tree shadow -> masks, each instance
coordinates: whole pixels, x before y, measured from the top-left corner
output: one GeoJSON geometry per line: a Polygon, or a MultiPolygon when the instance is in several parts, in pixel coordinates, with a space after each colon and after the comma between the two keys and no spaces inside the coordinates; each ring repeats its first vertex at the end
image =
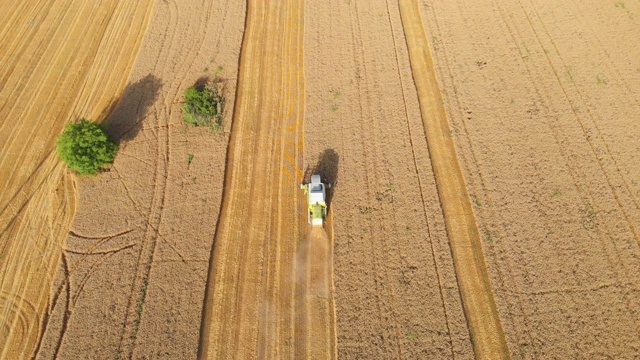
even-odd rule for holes
{"type": "Polygon", "coordinates": [[[154,103],[163,85],[161,80],[152,74],[148,74],[137,82],[127,85],[121,96],[110,105],[105,111],[109,113],[105,121],[108,129],[107,131],[112,139],[118,143],[120,143],[132,140],[142,128],[144,119],[146,119],[148,110],[154,103]]]}
{"type": "Polygon", "coordinates": [[[331,200],[333,196],[335,188],[338,182],[339,154],[333,149],[326,149],[321,153],[315,166],[309,167],[305,170],[304,181],[309,182],[311,175],[316,174],[320,175],[324,183],[329,183],[333,186],[327,190],[326,197],[327,206],[330,206],[331,200]]]}

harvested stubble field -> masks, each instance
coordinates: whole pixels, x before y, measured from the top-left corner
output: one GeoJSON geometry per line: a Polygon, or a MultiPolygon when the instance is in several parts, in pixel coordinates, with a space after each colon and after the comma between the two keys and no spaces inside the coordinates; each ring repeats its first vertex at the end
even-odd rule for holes
{"type": "Polygon", "coordinates": [[[150,1],[134,6],[108,2],[77,5],[67,1],[33,1],[2,3],[0,112],[2,208],[2,277],[0,357],[75,358],[329,358],[640,358],[640,126],[640,49],[634,46],[639,32],[640,3],[613,1],[347,1],[150,1]],[[122,148],[109,172],[73,181],[53,154],[53,143],[63,124],[81,115],[106,121],[122,148]],[[180,108],[184,89],[214,72],[225,85],[227,102],[222,134],[184,126],[180,108]],[[313,168],[333,183],[329,218],[323,230],[307,227],[304,197],[297,184],[313,168]],[[95,26],[82,29],[82,19],[95,26]]]}
{"type": "Polygon", "coordinates": [[[152,1],[121,2],[111,1],[92,2],[43,0],[39,1],[0,1],[0,325],[0,359],[29,358],[38,344],[50,313],[48,308],[52,283],[59,264],[76,203],[73,180],[55,154],[54,144],[65,123],[81,117],[102,118],[112,109],[128,80],[122,74],[127,74],[144,35],[152,1]]]}

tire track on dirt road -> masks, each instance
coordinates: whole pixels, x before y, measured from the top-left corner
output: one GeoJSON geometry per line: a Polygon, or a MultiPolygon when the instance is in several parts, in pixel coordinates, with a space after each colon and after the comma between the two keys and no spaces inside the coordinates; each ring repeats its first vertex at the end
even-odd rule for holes
{"type": "Polygon", "coordinates": [[[228,150],[223,201],[212,253],[202,321],[199,357],[215,359],[240,358],[293,358],[299,350],[326,358],[333,356],[325,353],[335,348],[331,331],[325,332],[327,340],[305,337],[299,345],[296,332],[305,322],[297,323],[295,309],[296,281],[296,248],[306,234],[306,207],[298,184],[302,177],[303,114],[304,108],[303,37],[303,2],[298,0],[276,2],[252,1],[248,3],[246,24],[240,59],[239,77],[231,136],[228,150]]]}
{"type": "Polygon", "coordinates": [[[399,2],[400,10],[410,56],[410,61],[419,98],[420,107],[429,149],[452,251],[457,278],[474,349],[477,358],[509,358],[509,352],[496,308],[486,267],[479,234],[462,174],[457,158],[441,96],[433,68],[433,63],[417,1],[399,2]]]}

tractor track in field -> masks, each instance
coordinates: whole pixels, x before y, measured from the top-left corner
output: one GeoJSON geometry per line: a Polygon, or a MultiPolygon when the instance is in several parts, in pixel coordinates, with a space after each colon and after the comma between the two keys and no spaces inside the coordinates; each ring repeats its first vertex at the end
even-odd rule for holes
{"type": "Polygon", "coordinates": [[[333,300],[333,256],[332,223],[328,218],[323,227],[311,227],[297,247],[295,275],[296,276],[295,327],[294,343],[296,359],[337,359],[337,354],[335,320],[335,312],[333,300]]]}
{"type": "MultiPolygon", "coordinates": [[[[514,286],[515,290],[506,300],[506,305],[511,312],[517,312],[522,315],[521,322],[521,326],[527,330],[522,333],[516,335],[517,341],[528,342],[532,342],[535,332],[531,329],[529,319],[526,312],[524,310],[521,298],[523,293],[516,283],[514,286]]],[[[469,154],[459,154],[460,158],[458,161],[466,164],[470,162],[474,164],[479,162],[479,158],[476,151],[473,147],[473,139],[470,135],[465,123],[462,119],[462,132],[471,144],[469,154]]],[[[496,272],[498,283],[502,286],[513,277],[513,266],[505,261],[503,269],[497,269],[496,272]]],[[[483,191],[482,201],[485,201],[489,206],[494,206],[495,202],[487,192],[487,184],[482,173],[478,172],[479,183],[483,191]]],[[[458,94],[458,90],[454,89],[452,99],[453,98],[454,107],[460,118],[469,117],[468,113],[465,114],[464,107],[458,94]]],[[[440,49],[440,52],[448,71],[451,72],[451,66],[446,49],[440,49]]],[[[431,32],[438,33],[441,31],[441,20],[436,18],[433,22],[432,28],[427,29],[431,32]]],[[[499,244],[488,244],[489,252],[499,251],[499,244]]],[[[500,218],[500,214],[493,212],[488,216],[505,222],[506,220],[500,218]]],[[[504,236],[503,232],[497,232],[497,236],[504,236]]],[[[476,197],[474,201],[480,201],[476,197]]],[[[512,354],[515,350],[511,349],[512,354]]]]}
{"type": "MultiPolygon", "coordinates": [[[[532,312],[528,309],[523,299],[528,292],[522,289],[520,285],[512,281],[519,266],[507,257],[501,261],[501,266],[495,269],[499,284],[503,287],[512,287],[505,300],[509,312],[518,313],[520,318],[512,321],[518,321],[518,328],[513,333],[517,343],[534,343],[538,331],[532,324],[532,312]]],[[[485,176],[482,172],[477,171],[483,201],[488,205],[488,213],[479,216],[495,220],[500,223],[509,223],[508,218],[498,211],[493,210],[496,206],[496,200],[489,190],[485,176]]],[[[594,198],[581,190],[585,187],[581,182],[587,175],[577,167],[569,166],[568,170],[571,175],[571,184],[583,194],[579,202],[584,209],[593,207],[596,212],[602,211],[595,203],[594,198]]],[[[460,110],[461,131],[470,143],[467,158],[462,160],[471,164],[480,164],[476,142],[473,138],[464,119],[466,115],[460,110]]],[[[564,144],[561,138],[561,130],[559,126],[545,120],[545,125],[551,130],[552,138],[559,149],[559,153],[566,164],[571,164],[571,148],[564,144]]],[[[620,251],[614,247],[613,254],[605,254],[606,263],[615,268],[617,280],[623,283],[633,283],[625,268],[619,268],[616,264],[621,261],[620,251]]],[[[506,20],[509,19],[508,11],[499,2],[493,2],[500,12],[501,18],[507,25],[507,33],[515,44],[523,44],[522,34],[514,29],[506,20]]],[[[553,112],[550,102],[542,87],[535,85],[536,97],[542,101],[540,105],[547,114],[553,112]]],[[[536,348],[526,348],[520,346],[510,349],[515,356],[525,356],[530,355],[538,358],[542,356],[536,348]]],[[[531,65],[526,66],[527,81],[535,84],[536,77],[531,65]]],[[[488,245],[491,252],[503,252],[506,248],[499,243],[488,245]]],[[[464,109],[463,101],[454,89],[456,108],[464,109]]],[[[447,57],[446,49],[440,50],[445,58],[445,63],[449,73],[454,73],[447,57]]],[[[628,309],[632,309],[632,301],[627,294],[622,294],[622,298],[628,309]]],[[[503,238],[508,237],[503,229],[497,229],[492,231],[496,237],[503,238]]],[[[527,57],[528,49],[523,49],[519,45],[516,52],[523,58],[527,57]]],[[[539,174],[535,174],[538,182],[544,182],[546,178],[539,174]]],[[[592,240],[600,242],[600,246],[607,247],[595,236],[590,236],[592,240]]],[[[615,158],[611,157],[612,162],[616,165],[616,170],[620,171],[615,158]]],[[[630,229],[635,236],[633,225],[627,220],[630,229]]],[[[634,318],[635,327],[638,328],[638,320],[634,318]]],[[[439,32],[437,18],[435,22],[439,32]]],[[[625,189],[629,189],[625,181],[625,189]]],[[[612,231],[608,228],[606,232],[612,231]]],[[[609,149],[607,153],[611,155],[609,149]]]]}

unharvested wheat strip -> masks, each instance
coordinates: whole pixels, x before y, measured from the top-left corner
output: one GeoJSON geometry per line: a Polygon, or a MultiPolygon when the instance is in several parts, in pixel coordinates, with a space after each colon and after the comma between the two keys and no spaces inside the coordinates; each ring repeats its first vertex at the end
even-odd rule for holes
{"type": "Polygon", "coordinates": [[[430,154],[454,260],[454,265],[466,316],[476,357],[480,359],[510,358],[504,334],[496,308],[482,250],[480,238],[462,174],[455,151],[443,103],[434,71],[433,64],[426,34],[423,26],[417,0],[399,2],[401,15],[410,57],[410,62],[417,91],[430,154]]]}

